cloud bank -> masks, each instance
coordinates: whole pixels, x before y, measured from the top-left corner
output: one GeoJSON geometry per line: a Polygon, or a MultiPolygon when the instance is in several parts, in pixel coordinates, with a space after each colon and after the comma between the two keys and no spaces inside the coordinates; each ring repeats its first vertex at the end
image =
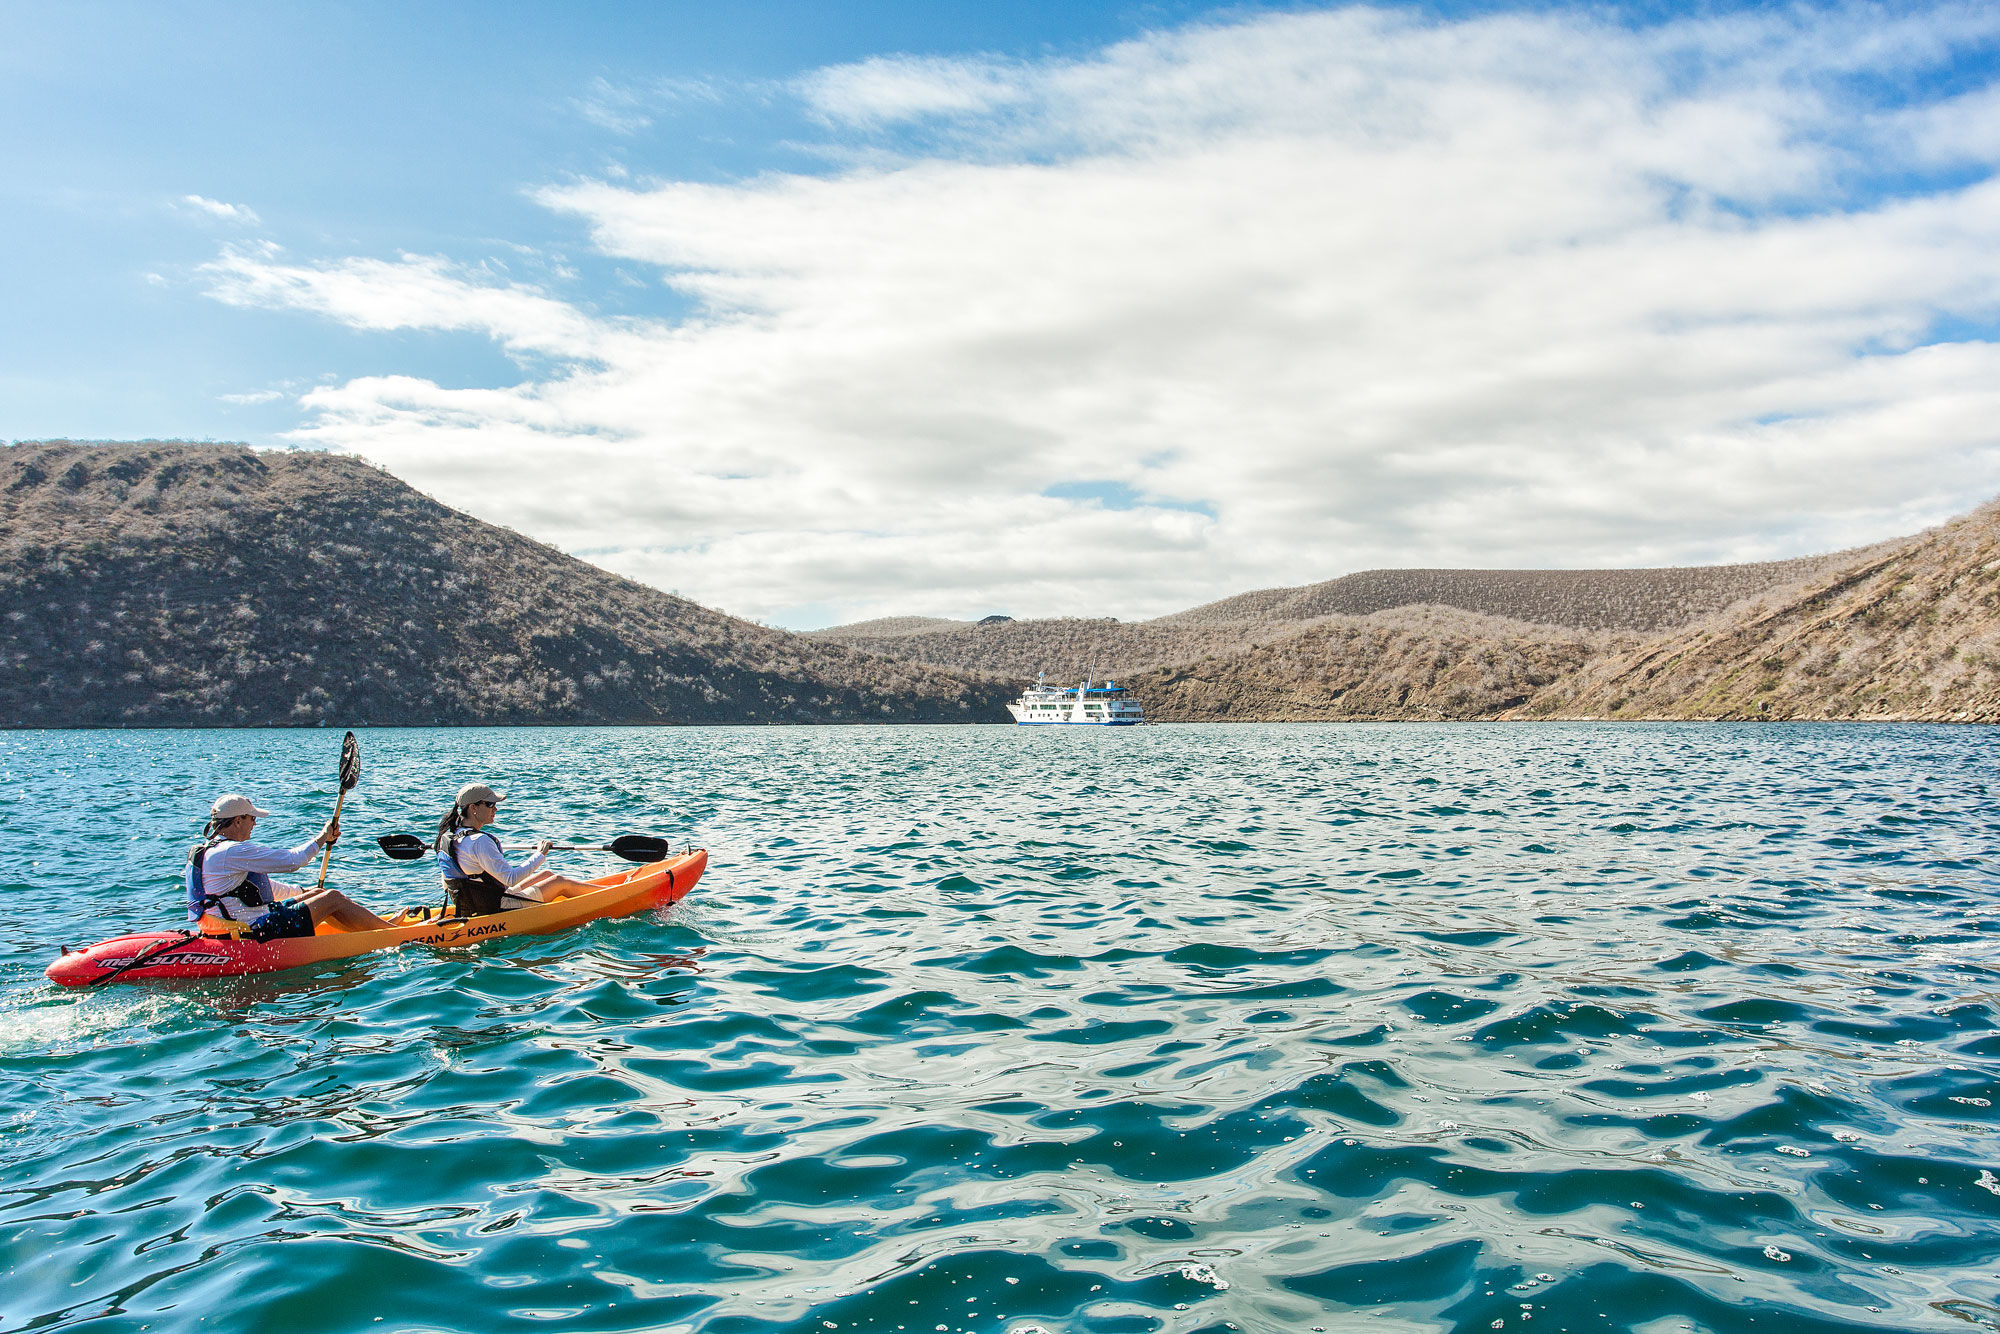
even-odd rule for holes
{"type": "Polygon", "coordinates": [[[362,329],[476,331],[517,356],[522,381],[494,390],[385,375],[312,390],[299,439],[363,453],[427,490],[621,571],[735,612],[798,626],[886,614],[1155,615],[1253,587],[1302,583],[1372,566],[1610,566],[1769,558],[1908,531],[2000,492],[2000,180],[2000,90],[1962,72],[1991,65],[2000,10],[1801,10],[1624,29],[1571,12],[1449,23],[1363,7],[1193,26],[1062,61],[879,59],[804,76],[789,89],[828,167],[729,184],[583,179],[540,190],[543,205],[581,221],[604,256],[649,269],[693,304],[682,321],[607,319],[580,293],[543,290],[444,256],[291,260],[270,250],[230,251],[207,269],[215,296],[237,304],[301,310],[362,329]]]}

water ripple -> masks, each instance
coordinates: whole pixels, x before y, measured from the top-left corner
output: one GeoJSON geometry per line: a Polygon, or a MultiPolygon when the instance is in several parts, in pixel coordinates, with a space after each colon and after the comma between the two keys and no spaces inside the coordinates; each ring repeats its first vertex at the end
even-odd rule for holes
{"type": "Polygon", "coordinates": [[[1575,725],[1164,727],[1081,736],[998,728],[381,731],[363,734],[367,768],[335,870],[352,891],[380,905],[427,901],[423,870],[365,858],[373,834],[425,828],[462,776],[504,781],[512,829],[577,842],[629,831],[696,837],[715,857],[696,895],[670,912],[472,950],[379,957],[237,982],[58,993],[39,974],[56,947],[173,916],[178,863],[212,789],[254,788],[280,831],[314,826],[332,801],[326,738],[307,733],[0,733],[0,832],[16,856],[0,887],[0,1163],[0,1331],[120,1327],[821,1331],[1524,1330],[2000,1330],[2000,971],[1991,728],[1575,725]]]}

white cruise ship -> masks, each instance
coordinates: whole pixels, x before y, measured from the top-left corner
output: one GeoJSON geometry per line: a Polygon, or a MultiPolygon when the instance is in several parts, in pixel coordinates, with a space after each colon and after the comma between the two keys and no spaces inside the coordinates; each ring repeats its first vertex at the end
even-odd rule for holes
{"type": "Polygon", "coordinates": [[[1087,678],[1081,685],[1069,687],[1047,686],[1039,675],[1036,683],[1008,708],[1018,724],[1029,725],[1127,726],[1144,722],[1142,706],[1112,680],[1095,685],[1087,678]]]}

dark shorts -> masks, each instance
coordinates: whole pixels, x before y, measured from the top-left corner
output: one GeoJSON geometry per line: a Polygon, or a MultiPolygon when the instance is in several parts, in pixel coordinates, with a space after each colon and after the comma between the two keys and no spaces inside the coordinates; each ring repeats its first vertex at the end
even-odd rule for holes
{"type": "Polygon", "coordinates": [[[249,938],[259,941],[314,935],[314,924],[310,911],[302,904],[288,901],[276,904],[249,929],[249,938]]]}

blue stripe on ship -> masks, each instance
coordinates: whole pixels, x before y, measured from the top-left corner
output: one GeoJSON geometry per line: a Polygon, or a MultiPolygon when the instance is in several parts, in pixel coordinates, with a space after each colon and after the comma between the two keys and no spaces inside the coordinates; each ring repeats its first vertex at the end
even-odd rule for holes
{"type": "Polygon", "coordinates": [[[1138,725],[1139,719],[1126,719],[1098,722],[1086,721],[1082,722],[1060,719],[1050,720],[1018,720],[1017,725],[1038,726],[1062,726],[1109,727],[1138,725]]]}

